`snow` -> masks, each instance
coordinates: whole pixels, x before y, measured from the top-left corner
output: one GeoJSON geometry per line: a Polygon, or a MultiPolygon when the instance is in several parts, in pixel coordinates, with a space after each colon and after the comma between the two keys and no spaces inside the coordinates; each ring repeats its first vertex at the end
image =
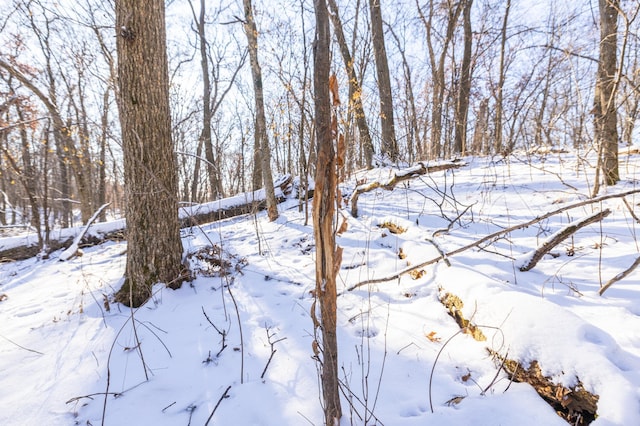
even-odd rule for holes
{"type": "MultiPolygon", "coordinates": [[[[587,199],[593,174],[571,154],[560,154],[532,164],[512,158],[502,162],[469,158],[464,168],[417,177],[398,185],[394,191],[380,189],[359,195],[359,218],[348,217],[348,229],[336,239],[344,250],[338,285],[339,365],[343,387],[343,424],[418,425],[567,425],[528,384],[511,383],[487,349],[526,364],[537,360],[546,376],[569,387],[581,382],[587,390],[599,395],[597,426],[640,425],[640,271],[634,272],[598,296],[599,287],[632,264],[640,252],[637,236],[640,227],[619,198],[577,208],[449,257],[450,267],[442,261],[424,267],[424,274],[413,279],[410,274],[346,290],[366,280],[393,277],[397,272],[440,256],[436,245],[447,254],[499,230],[522,223],[566,205],[587,199]],[[567,224],[608,207],[613,212],[601,222],[586,226],[546,255],[530,272],[518,271],[518,261],[567,224]],[[457,295],[464,303],[463,314],[480,327],[488,340],[480,343],[461,331],[437,298],[443,291],[457,295]],[[402,226],[407,231],[395,235],[380,225],[386,222],[402,226]]],[[[317,365],[313,359],[312,291],[315,286],[313,231],[293,199],[280,205],[280,219],[270,223],[263,213],[226,220],[182,231],[185,256],[198,276],[175,292],[158,283],[151,301],[134,311],[112,302],[113,293],[122,285],[127,242],[110,242],[84,249],[84,255],[59,263],[60,250],[47,259],[31,259],[0,264],[0,338],[0,425],[206,425],[323,425],[317,365]],[[210,261],[221,253],[227,273],[210,261]]],[[[637,187],[640,158],[621,156],[623,180],[607,193],[629,191],[637,187]]],[[[390,169],[376,169],[353,178],[388,179],[390,169]]],[[[639,194],[625,197],[638,213],[639,194]]],[[[93,224],[93,230],[117,226],[93,224]]],[[[0,239],[2,248],[11,242],[0,239]]]]}

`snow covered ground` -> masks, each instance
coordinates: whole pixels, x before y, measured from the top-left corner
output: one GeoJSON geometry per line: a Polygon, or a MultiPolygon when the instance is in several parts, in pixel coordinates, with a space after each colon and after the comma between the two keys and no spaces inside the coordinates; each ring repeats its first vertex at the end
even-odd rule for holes
{"type": "MultiPolygon", "coordinates": [[[[337,238],[344,251],[339,279],[338,326],[343,402],[343,425],[567,425],[529,384],[511,382],[487,348],[526,365],[537,360],[544,375],[568,387],[581,385],[599,397],[596,425],[640,425],[640,269],[610,287],[601,297],[597,292],[607,281],[629,267],[640,254],[640,226],[620,197],[572,209],[449,257],[450,267],[443,260],[397,278],[346,290],[366,280],[383,278],[467,245],[483,237],[588,198],[594,172],[569,153],[530,161],[471,159],[465,168],[418,177],[390,191],[382,189],[360,195],[358,218],[348,217],[348,230],[337,238]],[[613,212],[602,221],[585,227],[550,252],[529,272],[518,271],[523,257],[561,227],[608,207],[613,212]],[[460,329],[437,298],[447,291],[464,301],[463,314],[481,329],[487,341],[477,341],[460,329]],[[380,224],[400,225],[406,232],[394,234],[380,224]]],[[[321,425],[323,421],[316,362],[312,358],[313,325],[309,314],[314,284],[314,247],[312,230],[292,200],[280,206],[281,218],[270,224],[264,215],[237,218],[183,231],[183,249],[198,277],[175,292],[157,284],[153,299],[134,312],[110,300],[122,282],[127,244],[112,242],[84,249],[84,255],[62,263],[57,252],[50,259],[0,263],[0,359],[0,425],[247,425],[321,425]]],[[[620,185],[604,190],[609,194],[640,189],[640,158],[622,156],[620,185]]],[[[369,171],[367,179],[389,179],[390,169],[369,171]]],[[[626,196],[627,203],[640,215],[640,194],[626,196]]]]}

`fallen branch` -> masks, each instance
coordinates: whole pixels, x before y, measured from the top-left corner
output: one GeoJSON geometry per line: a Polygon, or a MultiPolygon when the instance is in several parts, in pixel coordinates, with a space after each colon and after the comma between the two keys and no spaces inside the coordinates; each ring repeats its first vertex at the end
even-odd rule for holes
{"type": "Polygon", "coordinates": [[[600,289],[598,293],[602,296],[605,291],[615,283],[625,278],[635,270],[640,264],[640,257],[638,257],[629,268],[612,278],[602,287],[600,289]]]}
{"type": "MultiPolygon", "coordinates": [[[[211,202],[181,208],[179,213],[180,219],[180,227],[185,228],[241,215],[265,209],[266,203],[263,190],[258,190],[211,202]]],[[[91,245],[96,245],[109,240],[125,240],[126,224],[124,218],[115,221],[92,224],[90,232],[86,227],[65,228],[56,231],[57,237],[52,235],[47,244],[47,252],[51,253],[56,250],[69,248],[81,233],[85,233],[76,244],[91,245]]],[[[28,259],[37,255],[42,251],[33,235],[0,239],[0,261],[11,261],[28,259]]],[[[277,188],[277,202],[282,202],[286,200],[286,196],[291,187],[292,180],[290,176],[286,176],[273,183],[277,188]]]]}
{"type": "Polygon", "coordinates": [[[212,418],[223,399],[228,397],[228,393],[232,386],[228,386],[225,391],[219,399],[210,415],[205,424],[205,426],[208,426],[212,418]]]}
{"type": "Polygon", "coordinates": [[[59,257],[59,261],[66,261],[74,257],[79,254],[79,244],[82,239],[85,235],[94,221],[98,218],[100,214],[111,203],[106,203],[101,206],[93,215],[87,222],[85,226],[81,232],[76,236],[71,246],[62,252],[59,257]]]}
{"type": "Polygon", "coordinates": [[[380,188],[387,190],[392,190],[399,183],[413,178],[417,176],[435,172],[463,167],[467,163],[453,160],[455,161],[444,162],[433,165],[429,165],[425,162],[419,162],[417,165],[395,172],[391,178],[383,182],[379,181],[375,181],[357,186],[350,198],[351,210],[351,214],[354,218],[358,216],[358,210],[357,203],[360,194],[380,188]]]}
{"type": "Polygon", "coordinates": [[[535,250],[529,253],[523,257],[519,270],[523,272],[528,271],[535,267],[537,263],[541,260],[543,256],[567,238],[572,235],[580,229],[593,223],[601,221],[611,213],[611,209],[606,209],[585,218],[575,221],[553,234],[548,238],[535,250]]]}
{"type": "MultiPolygon", "coordinates": [[[[572,387],[566,387],[561,384],[555,383],[552,378],[544,376],[538,361],[534,360],[526,368],[517,361],[502,356],[492,348],[487,347],[486,350],[498,360],[499,364],[498,374],[501,369],[505,371],[511,381],[526,383],[532,386],[541,398],[547,402],[556,412],[560,416],[572,425],[585,426],[592,422],[597,416],[597,404],[600,396],[588,392],[578,378],[578,384],[572,387]]],[[[478,341],[486,341],[485,335],[480,331],[479,327],[501,329],[497,328],[474,324],[462,314],[463,302],[459,297],[442,290],[438,298],[461,329],[448,340],[445,345],[454,337],[461,333],[468,334],[478,341]]],[[[490,385],[483,390],[484,395],[492,385],[490,385]]],[[[432,413],[431,391],[429,395],[432,413]]],[[[491,384],[497,382],[495,376],[491,384]]]]}
{"type": "Polygon", "coordinates": [[[350,291],[365,285],[374,284],[391,281],[397,279],[402,275],[409,273],[414,270],[436,263],[446,257],[450,257],[458,254],[501,236],[520,229],[526,228],[532,225],[569,210],[587,205],[601,202],[609,199],[618,198],[622,198],[633,194],[640,193],[640,189],[636,189],[615,194],[609,194],[568,205],[556,210],[537,217],[527,222],[497,231],[467,245],[451,251],[437,257],[401,270],[394,274],[389,276],[363,281],[346,289],[350,291]]]}

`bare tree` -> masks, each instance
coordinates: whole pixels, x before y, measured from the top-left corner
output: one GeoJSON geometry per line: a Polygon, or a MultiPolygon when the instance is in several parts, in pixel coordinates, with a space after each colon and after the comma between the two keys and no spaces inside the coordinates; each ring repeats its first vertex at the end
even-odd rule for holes
{"type": "Polygon", "coordinates": [[[416,5],[421,20],[425,28],[427,40],[427,44],[432,76],[433,91],[432,104],[433,111],[432,113],[430,143],[431,147],[430,152],[430,157],[440,157],[442,154],[442,120],[444,111],[443,107],[445,100],[444,96],[446,84],[445,77],[445,66],[448,50],[452,42],[458,19],[462,11],[464,2],[456,2],[446,1],[446,9],[447,13],[446,26],[442,40],[440,54],[436,57],[436,52],[434,44],[435,36],[433,33],[433,20],[435,13],[435,0],[429,1],[429,8],[428,17],[425,16],[418,1],[416,0],[416,5]]]}
{"type": "MultiPolygon", "coordinates": [[[[266,193],[267,213],[270,220],[273,221],[278,218],[278,213],[270,161],[271,156],[267,132],[265,115],[262,73],[258,58],[258,33],[254,18],[252,4],[252,0],[243,0],[244,10],[244,31],[247,38],[252,75],[255,101],[255,141],[254,167],[261,169],[261,179],[264,184],[266,193]]],[[[258,181],[254,172],[254,189],[258,189],[259,185],[255,186],[258,181]]]]}
{"type": "Polygon", "coordinates": [[[511,0],[507,0],[506,2],[500,36],[500,59],[498,71],[499,74],[496,92],[495,120],[494,131],[495,138],[494,143],[494,151],[497,155],[502,152],[503,148],[503,92],[505,81],[505,69],[507,33],[507,28],[511,5],[511,0]]]}
{"type": "Polygon", "coordinates": [[[471,17],[471,9],[473,4],[473,0],[464,0],[462,14],[463,18],[464,38],[463,58],[461,64],[456,103],[454,123],[455,127],[454,144],[453,148],[454,152],[462,155],[466,154],[467,148],[467,122],[471,91],[471,69],[472,51],[473,35],[471,17]]]}
{"type": "Polygon", "coordinates": [[[381,153],[387,156],[393,163],[397,160],[399,152],[395,131],[393,104],[393,97],[391,89],[390,76],[384,38],[382,14],[381,9],[380,0],[369,0],[369,6],[371,23],[372,41],[374,51],[378,83],[380,103],[381,137],[381,153]]]}
{"type": "Polygon", "coordinates": [[[165,11],[164,0],[151,0],[142,2],[135,0],[116,0],[117,51],[118,55],[119,108],[124,157],[128,253],[124,285],[117,293],[116,300],[126,305],[137,307],[144,303],[151,295],[151,286],[157,282],[163,282],[172,288],[177,288],[181,285],[182,263],[182,244],[180,236],[177,203],[177,168],[171,133],[171,118],[169,108],[169,85],[166,46],[165,11]]]}
{"type": "Polygon", "coordinates": [[[339,15],[339,11],[335,0],[328,0],[328,4],[330,9],[330,17],[336,38],[346,71],[348,79],[349,95],[349,101],[348,105],[350,112],[352,111],[358,128],[361,145],[364,147],[364,155],[366,167],[371,169],[374,149],[366,117],[362,100],[362,85],[355,71],[353,59],[343,31],[342,22],[339,15]]]}

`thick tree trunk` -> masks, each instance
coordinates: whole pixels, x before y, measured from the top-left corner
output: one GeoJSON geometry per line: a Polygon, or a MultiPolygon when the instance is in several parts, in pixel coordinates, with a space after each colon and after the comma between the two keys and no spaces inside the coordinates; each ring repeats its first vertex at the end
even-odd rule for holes
{"type": "Polygon", "coordinates": [[[399,153],[395,132],[393,104],[393,98],[391,89],[390,76],[384,38],[380,0],[369,0],[371,24],[372,40],[374,51],[378,83],[380,102],[381,136],[381,153],[389,158],[393,162],[397,161],[399,153]]]}
{"type": "MultiPolygon", "coordinates": [[[[257,28],[254,20],[251,0],[243,0],[245,16],[244,30],[248,41],[249,54],[252,74],[255,100],[255,134],[256,140],[255,147],[257,150],[254,156],[254,167],[260,166],[262,178],[266,191],[268,216],[271,221],[278,219],[278,213],[271,169],[271,156],[266,127],[262,75],[258,57],[258,47],[257,28]]],[[[254,177],[254,189],[258,189],[255,186],[256,180],[254,177]]]]}
{"type": "Polygon", "coordinates": [[[323,356],[320,365],[323,402],[326,426],[336,426],[342,417],[339,387],[338,354],[336,329],[337,317],[337,301],[336,278],[341,261],[341,249],[335,245],[334,217],[335,213],[337,180],[336,171],[336,158],[331,127],[331,107],[329,87],[330,65],[330,36],[328,12],[325,0],[315,0],[316,28],[314,63],[314,85],[317,150],[318,154],[313,205],[314,236],[316,245],[316,296],[320,306],[320,323],[316,319],[316,312],[312,312],[316,332],[321,329],[321,341],[319,345],[314,345],[316,356],[323,356]]]}
{"type": "Polygon", "coordinates": [[[128,251],[125,284],[116,296],[116,300],[130,306],[139,306],[151,296],[151,286],[157,282],[163,282],[174,289],[180,286],[182,269],[182,245],[180,237],[177,203],[178,180],[176,160],[172,142],[169,100],[168,67],[166,49],[165,11],[164,0],[118,0],[115,5],[116,13],[120,121],[123,143],[128,251]]]}

